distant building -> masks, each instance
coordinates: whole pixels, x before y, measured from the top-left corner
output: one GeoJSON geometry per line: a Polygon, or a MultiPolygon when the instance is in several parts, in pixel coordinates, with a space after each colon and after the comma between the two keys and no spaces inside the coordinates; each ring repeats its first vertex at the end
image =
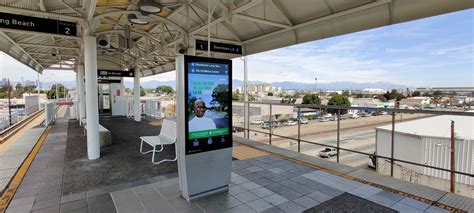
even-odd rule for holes
{"type": "Polygon", "coordinates": [[[377,88],[367,88],[360,91],[362,92],[360,93],[364,94],[375,95],[382,94],[386,93],[386,90],[377,88]]]}
{"type": "Polygon", "coordinates": [[[422,97],[424,98],[412,98],[404,99],[400,100],[399,105],[400,103],[399,108],[404,109],[411,109],[419,107],[423,107],[423,106],[431,104],[431,99],[426,97],[422,97]]]}
{"type": "Polygon", "coordinates": [[[383,107],[383,105],[381,101],[377,99],[369,98],[349,98],[349,100],[351,104],[351,106],[359,107],[363,107],[378,108],[383,107]]]}
{"type": "Polygon", "coordinates": [[[36,86],[37,82],[35,81],[27,80],[23,83],[25,83],[24,86],[36,86]]]}
{"type": "Polygon", "coordinates": [[[342,91],[333,91],[329,90],[325,92],[328,94],[337,93],[337,94],[341,94],[344,92],[342,91]]]}
{"type": "Polygon", "coordinates": [[[268,103],[281,103],[282,98],[277,96],[266,96],[261,98],[261,102],[268,103]]]}
{"type": "MultiPolygon", "coordinates": [[[[470,116],[456,116],[444,115],[410,121],[396,124],[394,139],[394,154],[395,158],[407,161],[446,169],[450,169],[450,151],[451,147],[450,142],[450,131],[451,121],[455,121],[455,170],[471,174],[474,173],[474,117],[470,116]]],[[[450,173],[445,171],[438,170],[395,161],[394,172],[394,177],[439,189],[449,191],[450,187],[450,173]]],[[[391,125],[376,128],[376,154],[382,156],[387,157],[391,157],[391,133],[392,129],[391,125]]],[[[456,193],[469,197],[474,197],[474,192],[471,187],[474,185],[474,178],[463,175],[455,175],[456,189],[456,193]]],[[[378,158],[377,161],[377,171],[386,175],[390,175],[390,160],[378,158]]]]}
{"type": "Polygon", "coordinates": [[[424,87],[422,88],[416,88],[415,92],[416,91],[420,92],[421,94],[426,93],[432,93],[435,91],[440,91],[444,93],[445,94],[450,94],[454,92],[458,95],[461,95],[470,97],[474,97],[474,87],[424,87]]]}
{"type": "MultiPolygon", "coordinates": [[[[270,106],[266,104],[250,104],[249,114],[250,116],[250,121],[258,119],[267,120],[269,120],[270,112],[270,106]]],[[[283,119],[287,119],[292,118],[296,116],[294,113],[293,106],[274,105],[273,107],[272,105],[272,119],[276,120],[283,119]]],[[[244,107],[243,103],[233,102],[232,105],[232,111],[234,115],[234,116],[238,116],[242,117],[244,114],[244,107]]]]}
{"type": "Polygon", "coordinates": [[[249,84],[248,87],[248,91],[251,93],[257,94],[260,93],[267,93],[272,91],[272,85],[269,83],[263,83],[261,84],[249,84]]]}

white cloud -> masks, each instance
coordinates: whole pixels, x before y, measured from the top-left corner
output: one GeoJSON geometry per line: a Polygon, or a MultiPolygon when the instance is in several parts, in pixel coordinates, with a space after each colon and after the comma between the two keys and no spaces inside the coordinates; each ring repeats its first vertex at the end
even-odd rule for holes
{"type": "Polygon", "coordinates": [[[155,75],[142,78],[140,78],[141,83],[142,82],[155,81],[168,81],[175,80],[176,76],[176,72],[175,71],[171,71],[166,73],[155,75]]]}

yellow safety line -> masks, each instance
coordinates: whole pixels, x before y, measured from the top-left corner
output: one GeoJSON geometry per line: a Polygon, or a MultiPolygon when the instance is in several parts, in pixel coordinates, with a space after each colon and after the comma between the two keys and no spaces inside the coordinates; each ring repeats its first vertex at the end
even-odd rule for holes
{"type": "Polygon", "coordinates": [[[162,125],[162,121],[155,121],[153,122],[149,122],[150,125],[157,126],[161,126],[162,125]]]}
{"type": "Polygon", "coordinates": [[[290,161],[310,167],[316,169],[324,171],[344,178],[359,182],[364,184],[373,186],[377,188],[397,194],[402,196],[411,198],[430,205],[434,205],[438,207],[452,212],[461,213],[465,213],[466,211],[444,204],[424,198],[419,196],[404,192],[388,187],[375,183],[370,182],[357,178],[344,174],[333,171],[316,165],[308,163],[292,158],[287,157],[276,153],[272,152],[259,148],[239,143],[242,146],[247,146],[256,149],[261,150],[270,154],[290,161]]]}
{"type": "Polygon", "coordinates": [[[33,161],[40,149],[46,138],[49,133],[51,126],[50,126],[45,129],[45,130],[33,149],[22,164],[21,166],[10,183],[9,187],[6,190],[2,196],[0,200],[0,212],[4,213],[6,210],[10,202],[19,186],[27,172],[33,161]]]}

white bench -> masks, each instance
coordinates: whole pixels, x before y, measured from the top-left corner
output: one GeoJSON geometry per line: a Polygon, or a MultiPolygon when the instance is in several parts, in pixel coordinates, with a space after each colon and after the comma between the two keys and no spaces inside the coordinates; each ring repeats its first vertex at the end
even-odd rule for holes
{"type": "Polygon", "coordinates": [[[177,138],[176,137],[176,122],[169,120],[165,119],[163,122],[160,133],[158,136],[144,136],[140,137],[141,141],[140,148],[140,153],[143,154],[152,153],[152,163],[157,165],[168,161],[175,161],[177,160],[177,156],[173,159],[165,159],[158,162],[155,162],[155,153],[164,151],[163,150],[163,145],[170,145],[175,143],[177,138]],[[152,147],[152,150],[151,150],[144,152],[143,150],[143,146],[144,142],[152,147]],[[160,149],[157,149],[157,146],[160,146],[160,149]]]}
{"type": "MultiPolygon", "coordinates": [[[[107,146],[112,144],[111,136],[111,132],[107,129],[106,128],[99,124],[99,139],[100,147],[102,147],[107,146]]],[[[83,127],[84,127],[84,131],[83,133],[85,137],[86,135],[87,127],[87,123],[85,119],[82,119],[83,127]]]]}

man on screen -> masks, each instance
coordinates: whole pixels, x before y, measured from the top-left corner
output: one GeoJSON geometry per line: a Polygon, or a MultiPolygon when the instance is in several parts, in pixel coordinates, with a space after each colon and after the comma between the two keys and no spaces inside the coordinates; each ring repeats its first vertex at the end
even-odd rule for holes
{"type": "Polygon", "coordinates": [[[204,116],[206,109],[205,102],[202,100],[196,100],[194,106],[195,117],[189,121],[189,130],[190,132],[204,130],[209,130],[216,129],[216,126],[213,120],[214,119],[204,117],[204,116]]]}

